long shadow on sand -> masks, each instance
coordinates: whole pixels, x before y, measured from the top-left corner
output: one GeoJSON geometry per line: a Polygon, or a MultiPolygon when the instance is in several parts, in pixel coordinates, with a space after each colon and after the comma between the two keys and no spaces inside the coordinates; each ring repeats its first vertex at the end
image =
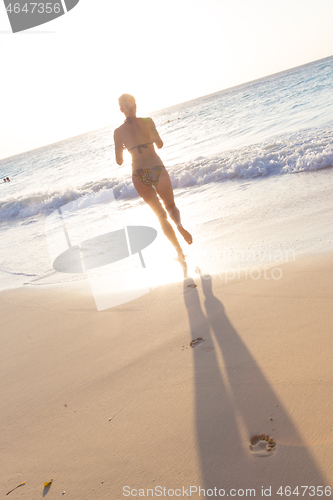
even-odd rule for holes
{"type": "Polygon", "coordinates": [[[313,490],[307,490],[304,496],[302,486],[326,487],[327,483],[304,444],[277,395],[269,384],[255,360],[227,317],[223,305],[213,294],[211,276],[201,277],[201,284],[205,298],[204,302],[205,312],[201,306],[198,293],[192,278],[185,278],[184,283],[184,299],[188,314],[192,339],[203,337],[206,341],[198,344],[193,349],[195,373],[196,423],[198,448],[201,465],[203,488],[224,488],[227,494],[229,489],[256,489],[256,497],[262,497],[262,486],[267,489],[271,487],[271,498],[281,499],[286,496],[277,494],[279,487],[290,487],[293,492],[298,485],[301,499],[313,496],[313,490]],[[267,451],[268,446],[266,441],[254,438],[261,434],[274,438],[275,444],[272,449],[267,451]]]}

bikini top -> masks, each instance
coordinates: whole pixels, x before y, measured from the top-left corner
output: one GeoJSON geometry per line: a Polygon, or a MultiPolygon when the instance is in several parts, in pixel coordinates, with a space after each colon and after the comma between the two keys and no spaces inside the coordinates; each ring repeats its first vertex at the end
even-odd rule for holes
{"type": "Polygon", "coordinates": [[[141,149],[142,148],[146,149],[148,146],[149,145],[154,143],[152,142],[148,143],[147,143],[132,147],[132,148],[128,150],[131,151],[136,148],[137,148],[140,154],[142,154],[141,149]]]}

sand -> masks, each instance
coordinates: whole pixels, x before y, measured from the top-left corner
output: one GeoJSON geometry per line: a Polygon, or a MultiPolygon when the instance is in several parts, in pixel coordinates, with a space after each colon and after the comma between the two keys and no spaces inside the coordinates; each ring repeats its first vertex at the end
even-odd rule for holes
{"type": "Polygon", "coordinates": [[[332,338],[333,255],[300,258],[281,267],[282,279],[235,279],[226,284],[220,277],[194,275],[183,282],[158,287],[146,295],[117,307],[98,312],[87,281],[65,285],[25,287],[0,293],[1,321],[0,383],[1,387],[1,426],[0,463],[2,496],[21,482],[26,482],[7,497],[36,500],[45,496],[49,499],[62,497],[81,500],[135,498],[219,498],[219,493],[231,496],[285,498],[291,489],[293,498],[308,498],[313,492],[326,498],[333,481],[332,338]],[[273,440],[273,447],[267,451],[267,442],[259,438],[262,434],[273,440]],[[52,480],[52,485],[44,490],[44,482],[52,480]],[[204,340],[190,345],[190,341],[200,337],[204,340]]]}

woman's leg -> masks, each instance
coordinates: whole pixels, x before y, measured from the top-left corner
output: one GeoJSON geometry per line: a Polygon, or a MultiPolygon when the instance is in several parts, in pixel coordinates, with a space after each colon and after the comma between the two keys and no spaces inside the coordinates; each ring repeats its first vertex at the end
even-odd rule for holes
{"type": "Polygon", "coordinates": [[[139,195],[150,207],[156,215],[160,223],[162,229],[164,233],[169,240],[177,251],[179,257],[183,259],[184,257],[181,247],[178,241],[174,230],[168,220],[167,215],[164,209],[157,196],[155,189],[151,186],[147,186],[142,182],[134,175],[132,177],[134,186],[136,190],[139,195]]]}
{"type": "Polygon", "coordinates": [[[160,174],[158,184],[156,190],[159,195],[163,201],[164,205],[172,220],[176,223],[178,231],[180,232],[187,243],[191,244],[193,240],[191,234],[187,230],[182,227],[179,209],[175,206],[174,195],[170,177],[166,169],[163,169],[160,174]]]}

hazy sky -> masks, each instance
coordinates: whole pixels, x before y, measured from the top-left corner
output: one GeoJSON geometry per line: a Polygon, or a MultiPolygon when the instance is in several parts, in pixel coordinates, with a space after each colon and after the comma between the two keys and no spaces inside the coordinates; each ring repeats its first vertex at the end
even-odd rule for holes
{"type": "Polygon", "coordinates": [[[0,159],[12,155],[124,120],[118,109],[117,97],[124,92],[135,94],[140,115],[315,60],[333,55],[333,39],[332,32],[333,0],[83,0],[69,13],[49,23],[25,32],[12,34],[2,0],[0,0],[0,53],[1,57],[0,132],[0,159]]]}

